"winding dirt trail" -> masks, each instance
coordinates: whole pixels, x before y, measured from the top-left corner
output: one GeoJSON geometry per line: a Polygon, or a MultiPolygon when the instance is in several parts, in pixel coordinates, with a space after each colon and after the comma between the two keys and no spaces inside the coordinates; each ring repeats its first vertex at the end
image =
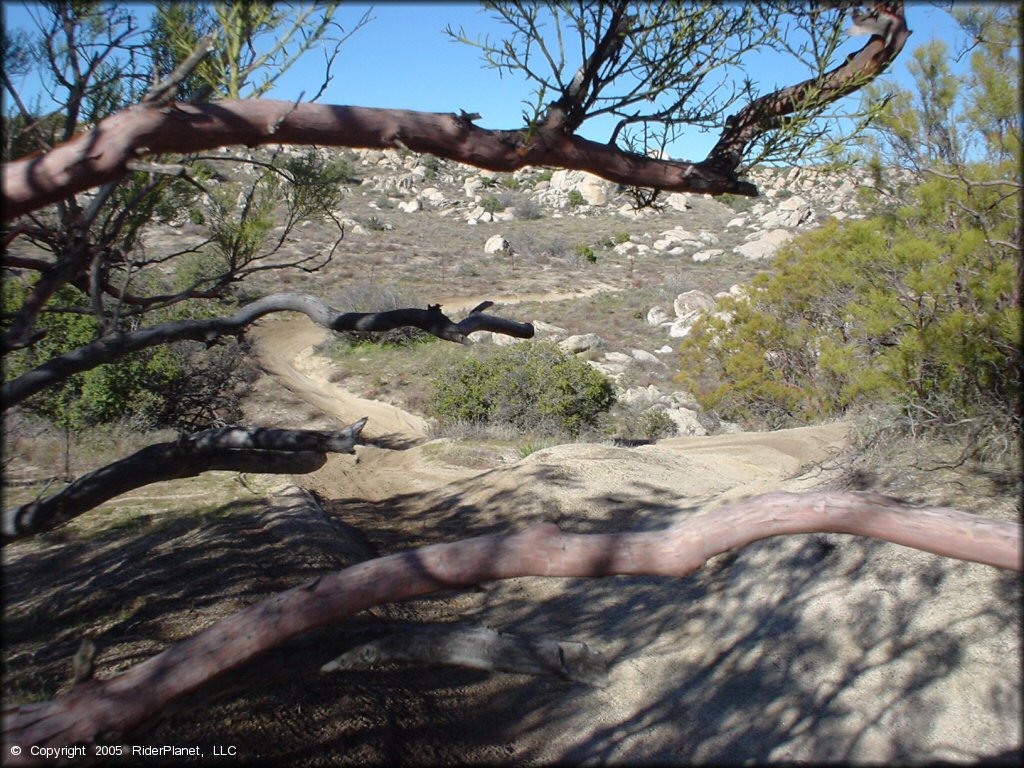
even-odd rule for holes
{"type": "MultiPolygon", "coordinates": [[[[426,423],[423,418],[381,401],[362,398],[329,381],[331,362],[314,354],[314,348],[326,339],[329,332],[301,314],[290,313],[259,322],[250,330],[250,338],[255,341],[261,367],[292,393],[329,416],[346,425],[365,416],[369,418],[364,434],[369,439],[399,441],[406,444],[426,440],[426,423]]],[[[503,306],[533,301],[550,302],[583,297],[612,289],[605,285],[581,291],[560,293],[527,293],[490,299],[503,306]]],[[[440,303],[448,314],[462,314],[487,299],[486,295],[440,299],[440,303]]]]}
{"type": "MultiPolygon", "coordinates": [[[[539,637],[581,640],[602,651],[609,661],[609,685],[599,689],[503,674],[481,675],[433,667],[378,673],[358,711],[380,727],[339,720],[334,693],[323,707],[303,708],[303,734],[321,722],[321,747],[351,757],[359,737],[373,733],[368,762],[417,762],[427,755],[434,764],[497,763],[735,762],[739,758],[761,761],[901,762],[907,759],[960,760],[998,753],[1020,743],[1019,665],[1020,609],[1007,573],[873,541],[831,534],[767,540],[711,561],[701,572],[685,580],[626,578],[599,580],[514,579],[469,591],[402,605],[405,619],[482,625],[539,637]]],[[[322,469],[295,480],[320,494],[327,513],[366,533],[384,553],[549,521],[573,532],[656,530],[738,496],[781,490],[807,490],[824,480],[820,465],[849,443],[849,426],[840,422],[773,432],[673,438],[637,448],[569,442],[484,471],[446,464],[443,444],[427,443],[423,419],[386,404],[360,398],[328,381],[330,364],[311,351],[326,333],[302,316],[264,322],[254,333],[264,369],[302,400],[343,423],[368,415],[367,437],[403,438],[405,450],[359,445],[355,456],[332,456],[322,469]]],[[[444,309],[455,314],[480,302],[476,297],[448,300],[444,309]]]]}

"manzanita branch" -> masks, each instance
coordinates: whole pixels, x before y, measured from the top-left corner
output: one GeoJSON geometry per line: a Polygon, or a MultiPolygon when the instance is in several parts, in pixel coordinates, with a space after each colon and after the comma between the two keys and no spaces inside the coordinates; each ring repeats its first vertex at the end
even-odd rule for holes
{"type": "MultiPolygon", "coordinates": [[[[603,577],[617,575],[685,576],[701,568],[710,557],[774,536],[823,532],[844,533],[875,538],[942,555],[1018,571],[1022,570],[1022,525],[993,520],[949,508],[913,508],[887,497],[869,493],[831,492],[798,494],[778,492],[739,501],[689,518],[663,531],[610,534],[567,534],[551,524],[542,524],[513,535],[480,537],[434,545],[366,561],[270,597],[220,621],[200,633],[107,680],[86,682],[57,700],[4,707],[2,729],[4,743],[47,747],[123,738],[174,701],[291,638],[378,605],[491,581],[530,576],[561,577],[603,577]]],[[[11,765],[34,762],[27,748],[11,765]]]]}

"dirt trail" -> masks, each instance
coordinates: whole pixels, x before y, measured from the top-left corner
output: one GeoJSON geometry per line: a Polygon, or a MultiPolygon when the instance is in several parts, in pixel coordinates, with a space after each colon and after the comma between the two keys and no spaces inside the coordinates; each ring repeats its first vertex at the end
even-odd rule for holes
{"type": "MultiPolygon", "coordinates": [[[[407,443],[421,441],[426,438],[426,423],[423,418],[381,401],[365,399],[331,383],[329,379],[331,362],[314,354],[314,347],[327,338],[329,332],[303,315],[290,313],[258,322],[253,327],[249,335],[256,343],[260,364],[265,371],[276,378],[292,393],[329,416],[347,424],[365,416],[370,418],[363,434],[368,438],[396,440],[407,443]]],[[[531,301],[548,302],[587,296],[612,289],[606,285],[575,292],[526,293],[502,297],[471,296],[444,298],[440,302],[447,314],[457,314],[468,311],[486,299],[505,306],[531,301]]]]}
{"type": "MultiPolygon", "coordinates": [[[[319,760],[448,764],[509,763],[873,762],[968,761],[1008,752],[1020,743],[1019,586],[1015,575],[866,539],[831,534],[770,539],[716,558],[689,579],[620,578],[599,580],[511,579],[468,591],[402,604],[405,619],[483,625],[530,636],[584,641],[609,660],[609,686],[599,689],[547,679],[440,667],[379,669],[347,678],[360,701],[340,708],[335,687],[326,687],[322,704],[303,705],[301,724],[275,709],[273,725],[310,739],[319,760]],[[338,719],[338,710],[359,715],[338,719]]],[[[303,317],[265,323],[255,333],[264,368],[305,401],[345,423],[369,415],[368,436],[400,436],[416,443],[404,451],[361,445],[354,456],[333,456],[322,469],[297,481],[319,493],[328,514],[363,532],[382,553],[551,522],[573,532],[657,530],[732,498],[775,490],[803,490],[821,482],[831,457],[848,443],[848,425],[837,423],[774,432],[674,438],[638,448],[563,443],[487,471],[446,465],[443,443],[427,443],[422,420],[389,405],[359,398],[328,382],[328,364],[311,353],[325,333],[303,317]]],[[[449,300],[446,311],[472,307],[479,299],[449,300]]]]}
{"type": "Polygon", "coordinates": [[[423,440],[426,436],[426,423],[422,418],[384,402],[361,398],[329,381],[330,362],[314,354],[314,347],[327,337],[328,331],[314,323],[304,315],[295,314],[258,323],[252,328],[251,337],[256,343],[260,365],[265,371],[276,378],[289,391],[343,424],[349,424],[365,416],[369,418],[364,434],[367,438],[381,439],[423,440]]]}
{"type": "MultiPolygon", "coordinates": [[[[504,479],[489,475],[486,485],[513,487],[525,479],[519,476],[542,465],[558,465],[563,473],[571,471],[576,483],[570,495],[580,498],[602,492],[613,495],[617,486],[649,481],[659,486],[659,496],[669,495],[679,498],[729,499],[770,490],[796,490],[806,487],[814,478],[800,477],[800,470],[823,462],[847,445],[847,427],[843,422],[798,429],[708,437],[677,437],[638,449],[621,449],[608,446],[569,444],[540,452],[504,479]]],[[[370,417],[364,433],[369,440],[389,442],[407,448],[424,443],[428,437],[424,418],[387,403],[362,398],[329,381],[331,363],[312,351],[329,333],[300,314],[260,322],[252,329],[262,367],[295,395],[344,425],[365,416],[370,417]]],[[[334,457],[330,467],[308,478],[310,485],[328,497],[336,490],[375,501],[393,494],[431,490],[481,473],[425,460],[421,451],[407,449],[399,454],[379,447],[363,446],[358,451],[358,468],[350,458],[334,457]]],[[[501,297],[495,302],[506,305],[529,301],[555,301],[592,294],[607,288],[596,288],[580,293],[538,293],[501,297]]],[[[442,305],[454,315],[478,305],[484,296],[446,298],[442,305]]],[[[548,489],[555,497],[563,495],[556,486],[548,489]]]]}

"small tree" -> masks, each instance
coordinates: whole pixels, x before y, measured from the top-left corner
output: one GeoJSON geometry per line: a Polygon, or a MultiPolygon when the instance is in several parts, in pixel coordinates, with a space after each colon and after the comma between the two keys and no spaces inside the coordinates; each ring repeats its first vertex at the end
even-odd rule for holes
{"type": "Polygon", "coordinates": [[[970,39],[970,68],[965,79],[952,74],[946,44],[935,40],[916,49],[908,66],[917,86],[913,91],[886,84],[869,87],[867,97],[879,111],[880,120],[863,143],[861,154],[874,169],[880,217],[844,225],[833,222],[800,238],[779,256],[774,273],[755,280],[744,297],[725,299],[695,327],[682,346],[684,382],[700,394],[706,406],[772,426],[840,414],[855,402],[896,402],[910,424],[950,430],[955,424],[978,423],[1019,431],[1022,378],[1020,294],[1021,276],[1019,209],[1022,201],[1019,113],[1012,95],[1019,68],[1018,7],[994,6],[956,13],[970,39]],[[905,169],[905,178],[892,173],[891,168],[905,169]]]}

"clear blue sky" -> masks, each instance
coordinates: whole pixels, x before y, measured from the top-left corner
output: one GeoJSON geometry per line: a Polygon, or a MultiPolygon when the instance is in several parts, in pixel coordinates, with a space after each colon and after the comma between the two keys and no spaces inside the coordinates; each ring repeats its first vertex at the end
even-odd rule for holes
{"type": "MultiPolygon", "coordinates": [[[[450,41],[444,33],[445,26],[462,27],[471,38],[490,33],[492,39],[501,35],[502,26],[474,3],[381,3],[372,7],[373,20],[347,40],[334,66],[334,77],[320,101],[330,103],[443,112],[464,110],[481,114],[480,126],[492,128],[510,128],[522,126],[523,101],[530,98],[530,88],[526,81],[485,68],[478,49],[450,41]]],[[[937,36],[954,45],[956,32],[951,18],[931,4],[909,3],[906,10],[909,27],[914,31],[907,48],[911,49],[937,36]]],[[[282,79],[269,97],[295,100],[303,90],[309,98],[318,89],[323,77],[323,56],[313,51],[282,79]]],[[[808,74],[776,59],[766,59],[749,72],[765,92],[777,82],[788,84],[804,78],[808,74]]],[[[674,148],[674,157],[701,159],[714,143],[715,137],[694,132],[674,148]]],[[[33,28],[25,3],[4,2],[7,29],[33,28]]],[[[370,8],[369,4],[344,4],[335,19],[347,30],[370,8]]],[[[588,122],[581,133],[595,140],[607,141],[612,122],[588,122]]],[[[904,80],[909,50],[898,61],[893,74],[904,80]]],[[[848,54],[863,45],[865,37],[849,38],[843,52],[848,54]]],[[[134,7],[139,17],[149,13],[149,5],[138,3],[134,7]]],[[[31,90],[31,77],[25,77],[19,85],[31,90]]]]}

